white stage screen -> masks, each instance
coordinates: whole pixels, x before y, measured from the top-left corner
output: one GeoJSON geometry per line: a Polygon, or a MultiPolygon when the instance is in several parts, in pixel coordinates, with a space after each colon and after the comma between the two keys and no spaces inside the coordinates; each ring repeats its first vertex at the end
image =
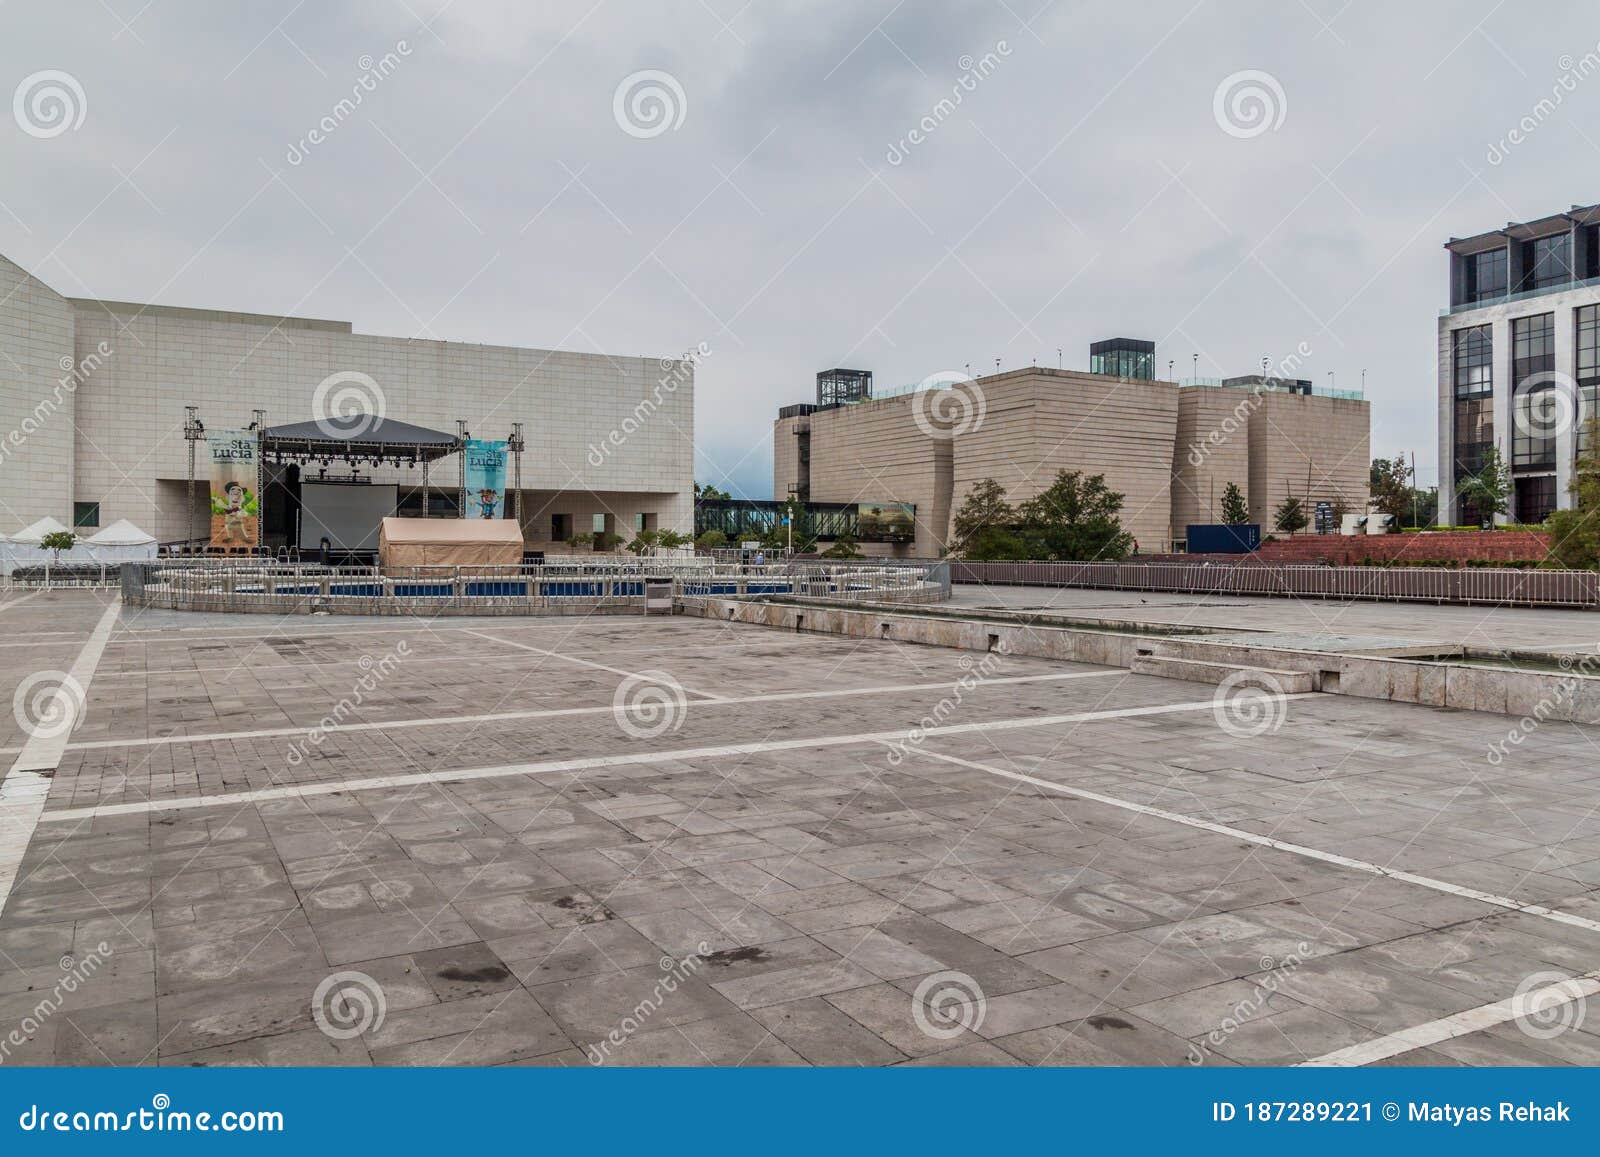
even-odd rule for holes
{"type": "Polygon", "coordinates": [[[323,537],[329,539],[333,549],[377,551],[381,518],[395,514],[398,497],[398,485],[301,483],[300,546],[302,550],[319,550],[323,537]]]}

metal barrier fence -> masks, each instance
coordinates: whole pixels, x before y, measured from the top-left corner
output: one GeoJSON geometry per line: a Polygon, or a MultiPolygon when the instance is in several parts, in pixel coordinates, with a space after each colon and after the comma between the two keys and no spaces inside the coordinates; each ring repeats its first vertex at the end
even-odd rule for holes
{"type": "Polygon", "coordinates": [[[18,565],[0,581],[0,589],[114,588],[120,581],[120,563],[47,563],[37,565],[18,565]]]}
{"type": "Polygon", "coordinates": [[[1342,567],[1291,565],[1168,563],[978,562],[953,561],[950,568],[955,583],[1093,588],[1176,593],[1286,596],[1493,605],[1560,607],[1600,609],[1600,575],[1589,571],[1478,568],[1342,567]]]}
{"type": "Polygon", "coordinates": [[[645,606],[647,589],[670,583],[674,598],[780,595],[868,601],[933,601],[949,595],[948,569],[944,564],[868,566],[851,563],[786,563],[757,566],[712,565],[709,560],[630,560],[605,564],[565,562],[543,565],[460,567],[328,567],[187,561],[123,564],[121,593],[130,604],[188,610],[293,612],[318,611],[371,614],[518,613],[645,606]]]}

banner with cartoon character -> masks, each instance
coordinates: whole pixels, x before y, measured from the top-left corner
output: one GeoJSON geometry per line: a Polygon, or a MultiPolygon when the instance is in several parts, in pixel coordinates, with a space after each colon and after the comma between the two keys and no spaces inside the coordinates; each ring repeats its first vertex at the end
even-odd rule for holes
{"type": "Polygon", "coordinates": [[[210,542],[214,548],[252,548],[259,544],[258,445],[256,432],[247,430],[219,430],[207,432],[206,441],[210,459],[210,542]]]}
{"type": "Polygon", "coordinates": [[[466,507],[462,516],[477,519],[498,519],[504,517],[507,454],[508,444],[505,440],[492,441],[472,439],[467,441],[465,447],[465,471],[466,507]]]}

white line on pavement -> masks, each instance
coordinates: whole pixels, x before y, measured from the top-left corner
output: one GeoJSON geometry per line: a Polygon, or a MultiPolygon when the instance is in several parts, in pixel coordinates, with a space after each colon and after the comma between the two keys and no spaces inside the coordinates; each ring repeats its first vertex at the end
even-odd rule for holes
{"type": "MultiPolygon", "coordinates": [[[[646,679],[653,682],[661,682],[652,674],[630,671],[555,651],[499,637],[475,630],[468,630],[464,632],[495,643],[512,647],[583,666],[637,679],[646,679]]],[[[715,698],[709,693],[685,687],[679,684],[681,690],[704,699],[715,698]]]]}
{"type": "Polygon", "coordinates": [[[1059,793],[1246,841],[1261,846],[1470,899],[1501,908],[1541,917],[1560,923],[1600,933],[1600,921],[1433,878],[1386,868],[1378,864],[1279,840],[1253,832],[1016,772],[919,747],[911,750],[924,756],[1055,791],[1059,793]]]}
{"type": "MultiPolygon", "coordinates": [[[[149,747],[264,738],[286,735],[301,735],[313,730],[328,734],[593,715],[625,716],[632,712],[653,710],[654,705],[614,704],[602,706],[538,709],[494,713],[343,724],[299,726],[149,738],[108,739],[68,744],[66,750],[149,747]]],[[[749,705],[776,702],[951,689],[954,681],[947,681],[726,697],[716,696],[694,701],[693,706],[749,705]]],[[[1052,682],[1126,675],[1125,669],[1116,669],[985,679],[981,685],[1052,682]]],[[[0,747],[0,755],[21,749],[0,747]]]]}
{"type": "MultiPolygon", "coordinates": [[[[42,732],[31,737],[0,785],[0,915],[4,912],[19,867],[46,804],[51,781],[44,773],[57,767],[71,729],[69,725],[56,734],[42,732]]],[[[121,608],[120,596],[112,600],[66,675],[75,683],[58,690],[55,703],[73,719],[81,719],[94,674],[121,608]]]]}
{"type": "Polygon", "coordinates": [[[1495,1002],[1382,1036],[1302,1062],[1296,1067],[1358,1067],[1487,1029],[1537,1013],[1546,1016],[1554,1010],[1600,993],[1600,971],[1592,971],[1495,1002]]]}
{"type": "MultiPolygon", "coordinates": [[[[906,729],[886,731],[579,758],[281,786],[234,793],[70,808],[46,813],[40,822],[61,822],[106,816],[201,808],[452,781],[559,773],[623,766],[647,765],[680,760],[752,755],[776,751],[906,742],[906,729]]],[[[984,733],[1178,713],[1214,710],[1213,699],[1199,701],[937,726],[920,730],[924,737],[984,733]]],[[[1309,699],[1318,693],[1284,695],[1283,700],[1309,699]]]]}

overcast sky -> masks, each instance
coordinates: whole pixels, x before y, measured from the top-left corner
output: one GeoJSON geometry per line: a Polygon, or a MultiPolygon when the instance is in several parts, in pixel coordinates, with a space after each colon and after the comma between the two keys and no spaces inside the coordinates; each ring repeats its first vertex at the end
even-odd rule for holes
{"type": "Polygon", "coordinates": [[[777,405],[811,399],[818,368],[871,368],[881,389],[944,371],[1039,364],[1087,368],[1089,341],[1115,335],[1155,339],[1160,373],[1243,374],[1307,348],[1300,376],[1353,388],[1365,369],[1375,453],[1414,452],[1425,483],[1436,477],[1436,316],[1446,294],[1445,240],[1600,199],[1600,70],[1600,13],[1593,4],[1408,3],[1331,0],[1116,4],[1037,0],[453,0],[258,0],[5,0],[0,5],[0,96],[47,69],[67,73],[80,91],[46,76],[75,106],[65,128],[29,103],[0,126],[0,251],[69,295],[347,319],[363,332],[662,357],[707,344],[697,380],[698,477],[759,498],[771,494],[770,421],[777,405]],[[1505,139],[1524,117],[1533,128],[1519,144],[1505,139]]]}

